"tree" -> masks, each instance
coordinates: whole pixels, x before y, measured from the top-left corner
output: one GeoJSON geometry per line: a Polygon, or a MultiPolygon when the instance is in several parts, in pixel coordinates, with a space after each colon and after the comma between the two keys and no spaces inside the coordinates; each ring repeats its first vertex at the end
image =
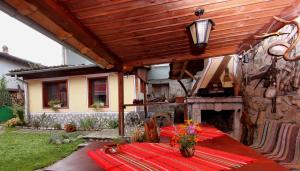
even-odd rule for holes
{"type": "Polygon", "coordinates": [[[5,106],[11,106],[12,102],[11,103],[11,98],[9,92],[8,92],[6,84],[7,82],[4,76],[2,76],[0,80],[0,107],[5,106]]]}

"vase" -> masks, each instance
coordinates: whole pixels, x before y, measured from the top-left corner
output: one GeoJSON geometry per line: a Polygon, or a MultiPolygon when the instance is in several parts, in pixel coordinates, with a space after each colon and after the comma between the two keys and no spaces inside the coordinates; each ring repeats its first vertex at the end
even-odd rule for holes
{"type": "Polygon", "coordinates": [[[191,148],[180,148],[180,151],[182,156],[187,158],[190,157],[194,156],[195,148],[193,147],[189,147],[191,148]]]}

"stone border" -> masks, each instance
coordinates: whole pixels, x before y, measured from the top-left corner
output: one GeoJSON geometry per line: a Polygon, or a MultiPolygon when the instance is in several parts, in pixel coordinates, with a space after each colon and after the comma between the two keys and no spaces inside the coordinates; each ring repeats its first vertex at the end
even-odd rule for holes
{"type": "MultiPolygon", "coordinates": [[[[69,123],[74,122],[78,127],[80,124],[80,120],[86,118],[94,118],[98,120],[105,119],[109,120],[113,120],[118,119],[118,112],[76,112],[69,112],[67,113],[46,113],[45,112],[46,116],[50,118],[48,122],[49,122],[48,125],[53,125],[54,123],[58,123],[62,125],[62,126],[69,123]]],[[[31,121],[37,119],[39,119],[44,113],[30,113],[31,121]]]]}

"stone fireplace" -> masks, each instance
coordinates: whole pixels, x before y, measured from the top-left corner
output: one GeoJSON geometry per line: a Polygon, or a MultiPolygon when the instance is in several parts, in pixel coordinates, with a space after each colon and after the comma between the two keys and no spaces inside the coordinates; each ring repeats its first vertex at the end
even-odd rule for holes
{"type": "Polygon", "coordinates": [[[241,126],[240,120],[242,113],[243,105],[241,97],[237,96],[238,97],[192,97],[187,99],[186,101],[188,105],[188,115],[189,119],[192,119],[197,122],[205,124],[210,124],[216,127],[229,135],[237,140],[240,140],[241,132],[241,126]]]}
{"type": "Polygon", "coordinates": [[[233,126],[234,110],[224,110],[220,111],[210,110],[202,110],[201,113],[201,120],[202,124],[212,125],[220,130],[225,133],[229,134],[233,132],[233,126]]]}

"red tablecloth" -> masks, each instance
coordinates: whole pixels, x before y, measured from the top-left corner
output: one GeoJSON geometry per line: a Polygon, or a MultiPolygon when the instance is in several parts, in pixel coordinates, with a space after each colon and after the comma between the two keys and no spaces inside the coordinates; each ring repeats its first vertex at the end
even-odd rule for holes
{"type": "MultiPolygon", "coordinates": [[[[201,141],[215,138],[220,137],[226,134],[223,133],[223,132],[213,127],[207,126],[201,126],[201,133],[199,134],[200,140],[201,141]]],[[[169,126],[160,128],[160,136],[170,137],[170,138],[177,134],[177,130],[179,129],[180,125],[175,125],[177,126],[169,126]]]]}
{"type": "Polygon", "coordinates": [[[200,146],[196,146],[196,151],[194,156],[190,158],[186,158],[182,157],[177,147],[171,147],[167,144],[157,143],[134,143],[120,146],[120,152],[116,154],[106,154],[103,149],[99,149],[95,151],[89,151],[88,154],[100,167],[106,170],[171,170],[169,171],[176,170],[186,171],[189,170],[203,170],[207,171],[228,170],[232,168],[237,168],[252,162],[254,161],[252,158],[224,152],[200,146]]]}

